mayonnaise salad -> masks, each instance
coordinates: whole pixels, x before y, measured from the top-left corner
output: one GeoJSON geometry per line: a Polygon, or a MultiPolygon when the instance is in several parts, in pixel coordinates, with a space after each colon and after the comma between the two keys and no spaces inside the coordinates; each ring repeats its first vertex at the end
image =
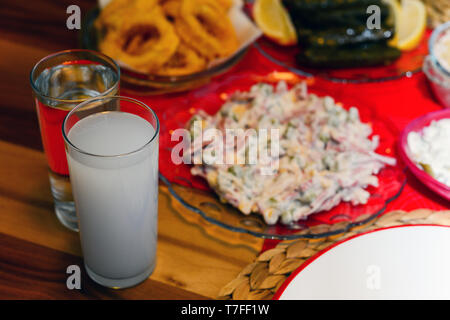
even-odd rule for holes
{"type": "Polygon", "coordinates": [[[428,126],[424,128],[422,132],[410,132],[407,139],[410,152],[413,160],[420,167],[438,181],[450,187],[450,118],[434,121],[428,126]]]}
{"type": "MultiPolygon", "coordinates": [[[[279,152],[269,158],[276,169],[269,175],[265,173],[265,166],[260,163],[252,164],[232,164],[206,163],[204,155],[201,163],[194,166],[191,172],[195,175],[204,177],[219,196],[222,201],[229,203],[245,214],[260,213],[268,224],[274,224],[279,220],[285,224],[304,219],[311,214],[332,209],[342,201],[349,202],[354,205],[367,204],[370,194],[366,189],[370,186],[378,187],[377,173],[387,165],[396,165],[396,159],[376,153],[379,143],[379,137],[372,132],[371,126],[361,121],[358,109],[353,107],[346,110],[330,97],[321,97],[308,92],[306,83],[299,83],[290,90],[285,82],[279,82],[277,86],[263,83],[256,84],[247,92],[237,92],[230,96],[217,114],[211,115],[199,111],[191,120],[189,126],[193,139],[190,153],[194,156],[214,151],[216,142],[222,150],[228,144],[220,139],[206,143],[205,131],[212,128],[223,131],[231,128],[260,129],[271,129],[279,131],[279,152]],[[198,121],[202,122],[203,134],[196,134],[193,125],[198,121]]],[[[246,154],[250,147],[243,143],[227,148],[233,160],[239,154],[246,154]]],[[[269,144],[258,144],[258,154],[268,148],[269,144]]],[[[276,142],[270,140],[270,146],[276,142]]]]}

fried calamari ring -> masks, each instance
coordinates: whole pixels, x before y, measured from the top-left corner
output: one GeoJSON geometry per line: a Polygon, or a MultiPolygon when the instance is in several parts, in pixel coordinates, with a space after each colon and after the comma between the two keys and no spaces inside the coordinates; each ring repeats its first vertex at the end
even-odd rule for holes
{"type": "Polygon", "coordinates": [[[162,8],[164,13],[169,19],[170,20],[174,21],[179,15],[181,4],[181,0],[166,0],[165,2],[161,4],[162,8]]]}
{"type": "Polygon", "coordinates": [[[236,50],[238,44],[236,35],[227,14],[234,0],[113,0],[104,7],[95,23],[99,38],[99,50],[128,66],[141,71],[163,75],[175,76],[188,74],[197,72],[206,68],[208,62],[213,59],[227,56],[236,50]],[[183,39],[182,44],[179,37],[183,39]]]}
{"type": "Polygon", "coordinates": [[[238,40],[232,24],[228,17],[225,9],[215,0],[182,0],[178,18],[175,21],[175,26],[178,33],[183,40],[191,46],[199,53],[208,59],[228,56],[234,52],[238,47],[238,40]]]}
{"type": "Polygon", "coordinates": [[[134,68],[151,72],[163,66],[172,56],[175,52],[179,43],[179,39],[172,24],[167,20],[159,6],[155,6],[151,11],[140,11],[135,13],[130,19],[125,21],[117,32],[109,32],[100,44],[100,50],[111,57],[124,63],[134,68]]]}
{"type": "Polygon", "coordinates": [[[156,72],[158,75],[175,76],[185,75],[194,73],[205,69],[206,65],[206,60],[198,55],[197,53],[186,45],[182,43],[180,43],[176,52],[166,64],[160,69],[156,72]]]}
{"type": "Polygon", "coordinates": [[[221,6],[227,11],[231,8],[233,4],[233,0],[217,0],[218,4],[221,6]]]}
{"type": "MultiPolygon", "coordinates": [[[[163,9],[164,12],[169,19],[173,21],[179,16],[180,9],[182,1],[183,0],[159,0],[159,3],[163,9]]],[[[217,4],[222,7],[225,11],[227,11],[231,8],[232,4],[232,0],[217,0],[217,4]]]]}
{"type": "Polygon", "coordinates": [[[158,0],[112,0],[102,9],[98,17],[95,22],[95,27],[103,32],[116,31],[121,27],[125,20],[123,16],[129,16],[134,14],[138,10],[150,11],[158,5],[158,0]]]}

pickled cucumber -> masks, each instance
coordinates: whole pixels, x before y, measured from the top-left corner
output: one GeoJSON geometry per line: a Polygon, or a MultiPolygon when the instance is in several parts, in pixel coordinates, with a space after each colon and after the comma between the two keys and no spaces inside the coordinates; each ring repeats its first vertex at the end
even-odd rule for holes
{"type": "Polygon", "coordinates": [[[344,68],[370,66],[382,64],[388,64],[397,59],[401,53],[398,49],[388,46],[388,41],[395,36],[395,29],[393,17],[390,7],[386,5],[380,0],[282,0],[290,15],[297,30],[299,46],[303,49],[297,57],[299,65],[318,68],[344,68]],[[366,25],[371,14],[367,14],[367,8],[372,5],[380,6],[380,28],[370,28],[366,25]]]}
{"type": "MultiPolygon", "coordinates": [[[[308,28],[316,30],[321,30],[329,28],[344,27],[357,27],[366,26],[369,15],[367,12],[367,6],[362,6],[358,5],[358,6],[342,9],[328,10],[319,10],[314,12],[308,11],[301,11],[295,14],[290,14],[297,28],[308,28]]],[[[380,22],[384,24],[389,15],[389,7],[383,4],[380,7],[380,22]]]]}
{"type": "Polygon", "coordinates": [[[385,26],[380,29],[369,29],[363,26],[352,28],[332,28],[318,31],[311,29],[299,29],[298,32],[299,38],[304,46],[323,47],[349,46],[354,45],[358,45],[364,43],[368,43],[384,41],[391,39],[394,35],[395,30],[394,27],[385,26]]]}
{"type": "Polygon", "coordinates": [[[354,47],[311,47],[307,48],[297,55],[297,63],[303,66],[317,68],[331,68],[336,69],[340,68],[363,67],[387,64],[389,64],[399,58],[401,52],[396,48],[388,46],[386,43],[368,43],[354,47]]]}
{"type": "Polygon", "coordinates": [[[343,9],[356,6],[367,7],[371,5],[382,5],[382,0],[282,0],[283,4],[289,12],[293,13],[309,11],[325,10],[338,9],[343,9]]]}

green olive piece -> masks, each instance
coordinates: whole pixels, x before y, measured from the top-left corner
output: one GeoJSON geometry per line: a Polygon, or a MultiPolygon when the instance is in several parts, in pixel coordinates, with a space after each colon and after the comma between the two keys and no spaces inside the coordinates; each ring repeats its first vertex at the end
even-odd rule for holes
{"type": "Polygon", "coordinates": [[[419,163],[423,168],[425,172],[426,172],[434,178],[435,177],[432,169],[430,165],[428,164],[423,163],[419,162],[419,163]]]}

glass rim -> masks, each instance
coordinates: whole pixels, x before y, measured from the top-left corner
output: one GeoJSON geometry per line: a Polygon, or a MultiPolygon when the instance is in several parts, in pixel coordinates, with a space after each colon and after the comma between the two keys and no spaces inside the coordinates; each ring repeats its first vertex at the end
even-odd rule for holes
{"type": "Polygon", "coordinates": [[[73,108],[65,117],[62,124],[62,134],[65,142],[76,151],[85,155],[100,158],[116,158],[129,156],[137,153],[143,150],[152,143],[159,134],[160,129],[160,125],[159,120],[155,112],[146,104],[136,99],[124,96],[97,96],[84,101],[73,108]],[[116,100],[122,100],[126,101],[131,102],[142,107],[150,112],[156,121],[156,126],[155,131],[153,135],[150,140],[140,147],[135,150],[128,152],[120,154],[114,155],[100,155],[88,152],[81,149],[72,143],[66,134],[65,130],[65,126],[69,117],[73,115],[76,111],[82,108],[91,103],[105,99],[116,100]]]}
{"type": "MultiPolygon", "coordinates": [[[[444,73],[439,69],[437,69],[438,67],[434,58],[430,55],[425,58],[425,60],[423,66],[423,71],[429,80],[438,85],[446,89],[450,89],[450,81],[444,81],[438,78],[435,74],[436,73],[444,73]]],[[[443,77],[447,76],[445,74],[441,74],[442,78],[443,77]]]]}
{"type": "Polygon", "coordinates": [[[53,53],[46,56],[41,59],[35,64],[30,72],[29,78],[32,89],[36,95],[43,98],[57,102],[64,103],[82,103],[86,99],[74,99],[76,100],[61,99],[42,94],[35,84],[35,81],[33,81],[33,77],[39,65],[46,61],[59,56],[72,53],[88,53],[101,58],[107,61],[116,68],[117,76],[117,81],[110,88],[103,92],[97,96],[103,96],[107,95],[114,90],[119,86],[121,73],[120,67],[115,60],[108,56],[100,52],[88,49],[68,49],[66,50],[58,51],[53,53]]]}
{"type": "Polygon", "coordinates": [[[435,53],[434,48],[435,44],[441,35],[447,32],[450,32],[450,21],[449,21],[439,25],[439,26],[434,29],[429,39],[428,43],[429,55],[431,58],[442,72],[444,72],[446,76],[450,76],[450,71],[444,68],[439,62],[439,61],[435,55],[435,53]]]}

